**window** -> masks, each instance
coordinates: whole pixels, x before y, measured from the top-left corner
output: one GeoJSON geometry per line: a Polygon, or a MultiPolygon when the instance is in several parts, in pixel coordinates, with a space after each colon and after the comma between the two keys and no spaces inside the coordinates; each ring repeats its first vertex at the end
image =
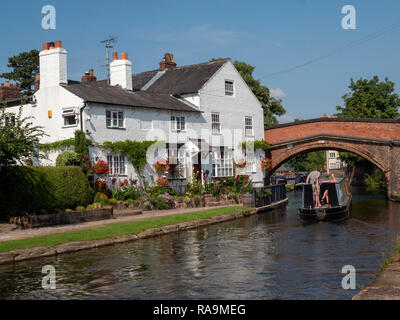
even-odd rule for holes
{"type": "Polygon", "coordinates": [[[225,95],[228,96],[233,96],[234,94],[234,82],[232,81],[226,80],[225,83],[225,95]]]}
{"type": "Polygon", "coordinates": [[[110,128],[123,128],[124,126],[124,113],[120,111],[106,111],[106,126],[110,128]]]}
{"type": "Polygon", "coordinates": [[[172,131],[184,131],[185,129],[185,117],[173,116],[171,116],[171,127],[172,131]]]}
{"type": "Polygon", "coordinates": [[[220,114],[218,113],[213,113],[211,114],[212,122],[212,133],[215,134],[219,134],[221,130],[220,119],[220,114]]]}
{"type": "Polygon", "coordinates": [[[5,116],[5,125],[15,125],[15,115],[13,114],[9,114],[5,116]]]}
{"type": "Polygon", "coordinates": [[[77,119],[75,111],[75,109],[65,109],[64,111],[63,109],[64,126],[76,126],[77,124],[77,119]]]}
{"type": "Polygon", "coordinates": [[[107,156],[107,160],[109,167],[110,171],[110,175],[126,175],[126,165],[125,156],[119,155],[109,155],[107,156]]]}
{"type": "Polygon", "coordinates": [[[245,135],[248,136],[252,136],[254,135],[253,130],[253,126],[252,117],[247,117],[246,115],[245,120],[245,135]]]}
{"type": "Polygon", "coordinates": [[[213,168],[213,176],[216,177],[230,177],[234,175],[232,153],[230,152],[220,153],[222,152],[216,152],[214,153],[213,168]]]}
{"type": "Polygon", "coordinates": [[[336,159],[336,153],[332,152],[330,153],[329,154],[330,159],[336,159]]]}

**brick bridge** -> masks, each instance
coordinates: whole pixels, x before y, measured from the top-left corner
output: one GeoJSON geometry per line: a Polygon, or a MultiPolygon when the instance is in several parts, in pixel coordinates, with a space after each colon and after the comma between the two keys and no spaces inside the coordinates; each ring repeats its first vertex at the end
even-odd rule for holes
{"type": "MultiPolygon", "coordinates": [[[[265,129],[265,139],[271,146],[269,154],[273,162],[273,168],[272,173],[280,166],[292,157],[298,154],[318,150],[331,150],[346,151],[354,153],[366,159],[382,170],[385,175],[388,188],[387,192],[390,199],[400,199],[400,163],[400,120],[352,119],[330,118],[320,118],[273,126],[265,129]]],[[[269,181],[270,175],[265,178],[269,181]]]]}

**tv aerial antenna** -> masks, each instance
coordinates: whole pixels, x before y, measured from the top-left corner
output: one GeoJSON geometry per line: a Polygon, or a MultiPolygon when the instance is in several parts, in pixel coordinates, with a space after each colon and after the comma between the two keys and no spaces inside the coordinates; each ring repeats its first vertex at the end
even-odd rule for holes
{"type": "Polygon", "coordinates": [[[105,65],[107,73],[107,84],[110,84],[110,49],[113,48],[112,43],[116,43],[117,41],[117,37],[115,36],[109,36],[109,38],[100,42],[100,43],[105,44],[106,50],[106,65],[105,65]]]}

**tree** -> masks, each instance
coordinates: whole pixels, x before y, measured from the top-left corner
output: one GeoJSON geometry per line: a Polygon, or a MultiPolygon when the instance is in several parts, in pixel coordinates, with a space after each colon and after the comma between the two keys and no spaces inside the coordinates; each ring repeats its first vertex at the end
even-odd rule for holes
{"type": "Polygon", "coordinates": [[[39,156],[37,146],[41,137],[45,135],[45,134],[41,127],[32,125],[34,124],[29,121],[32,117],[22,117],[22,106],[17,114],[6,112],[5,103],[3,103],[0,112],[0,171],[2,167],[18,164],[17,163],[21,160],[39,156]]]}
{"type": "Polygon", "coordinates": [[[324,151],[314,151],[312,152],[299,154],[288,160],[286,163],[287,166],[294,167],[296,172],[303,171],[313,171],[316,165],[319,169],[323,170],[324,166],[326,163],[326,152],[324,151]]]}
{"type": "Polygon", "coordinates": [[[352,91],[342,96],[345,105],[344,107],[338,106],[336,107],[339,112],[337,115],[338,117],[353,118],[368,118],[391,119],[399,117],[398,109],[400,106],[400,99],[398,95],[394,93],[395,87],[394,83],[385,78],[385,81],[380,82],[378,76],[374,76],[371,80],[361,78],[355,82],[351,77],[349,88],[352,91]]]}
{"type": "Polygon", "coordinates": [[[7,67],[12,69],[12,71],[6,73],[0,74],[0,78],[4,78],[9,80],[13,80],[17,82],[22,90],[22,94],[28,96],[32,94],[32,87],[34,83],[35,77],[39,72],[39,52],[35,49],[28,52],[23,52],[18,55],[9,58],[7,67]]]}
{"type": "Polygon", "coordinates": [[[278,124],[278,119],[277,121],[276,116],[281,116],[287,112],[281,104],[282,100],[280,99],[276,99],[270,96],[270,92],[267,86],[261,86],[260,80],[256,80],[253,78],[253,74],[255,67],[248,64],[244,62],[238,61],[234,61],[234,65],[246,83],[260,102],[264,110],[264,124],[268,126],[278,124]]]}
{"type": "MultiPolygon", "coordinates": [[[[394,92],[395,88],[395,83],[385,78],[385,81],[379,81],[379,76],[375,76],[370,80],[364,79],[362,78],[356,81],[351,78],[349,88],[351,92],[346,94],[342,97],[344,101],[344,107],[340,106],[336,107],[339,112],[336,116],[347,118],[366,118],[389,119],[394,119],[400,116],[398,109],[400,105],[400,97],[394,92]]],[[[340,159],[346,162],[350,169],[360,164],[363,158],[354,154],[346,152],[340,152],[340,159]]],[[[352,174],[354,174],[354,169],[352,174]]]]}

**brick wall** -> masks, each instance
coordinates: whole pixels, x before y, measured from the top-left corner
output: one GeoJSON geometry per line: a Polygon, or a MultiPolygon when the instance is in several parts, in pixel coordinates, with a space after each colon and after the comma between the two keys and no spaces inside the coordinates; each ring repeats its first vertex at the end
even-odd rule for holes
{"type": "Polygon", "coordinates": [[[337,119],[331,120],[321,120],[305,122],[294,125],[283,125],[265,130],[265,140],[272,144],[289,140],[321,134],[326,134],[348,136],[379,139],[392,140],[400,140],[400,122],[390,121],[368,121],[364,120],[354,121],[345,121],[337,119]]]}

